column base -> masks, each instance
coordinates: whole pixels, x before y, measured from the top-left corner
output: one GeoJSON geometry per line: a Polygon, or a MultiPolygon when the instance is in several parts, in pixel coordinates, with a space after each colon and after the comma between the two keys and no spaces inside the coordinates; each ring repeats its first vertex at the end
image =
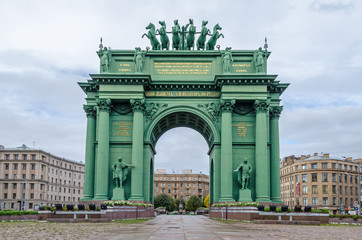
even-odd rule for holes
{"type": "Polygon", "coordinates": [[[256,202],[272,202],[269,197],[256,197],[255,203],[256,202]]]}
{"type": "Polygon", "coordinates": [[[144,199],[142,195],[131,195],[131,197],[127,200],[134,201],[144,201],[144,199]]]}
{"type": "Polygon", "coordinates": [[[235,200],[231,195],[229,196],[222,196],[220,197],[218,202],[235,202],[235,200]]]}
{"type": "Polygon", "coordinates": [[[271,201],[274,203],[282,203],[284,202],[280,199],[282,198],[271,198],[271,201]]]}
{"type": "Polygon", "coordinates": [[[109,200],[109,197],[106,195],[97,195],[92,199],[95,200],[109,200]]]}

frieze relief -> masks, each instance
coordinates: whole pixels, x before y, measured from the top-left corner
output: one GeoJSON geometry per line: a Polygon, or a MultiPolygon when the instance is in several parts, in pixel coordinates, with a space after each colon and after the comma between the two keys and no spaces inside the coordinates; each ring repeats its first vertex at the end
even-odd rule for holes
{"type": "Polygon", "coordinates": [[[219,117],[220,113],[220,104],[218,103],[209,103],[205,104],[199,104],[196,106],[202,109],[202,110],[208,114],[213,121],[217,121],[219,117]]]}
{"type": "Polygon", "coordinates": [[[151,102],[145,104],[145,109],[146,121],[151,121],[156,113],[158,112],[160,108],[169,106],[167,105],[169,104],[163,104],[151,102]]]}

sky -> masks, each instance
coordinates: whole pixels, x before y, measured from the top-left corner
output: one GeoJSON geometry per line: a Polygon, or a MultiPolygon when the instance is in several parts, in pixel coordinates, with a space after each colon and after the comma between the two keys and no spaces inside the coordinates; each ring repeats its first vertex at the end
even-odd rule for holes
{"type": "MultiPolygon", "coordinates": [[[[149,23],[164,20],[169,30],[175,18],[184,26],[191,17],[199,30],[202,20],[208,20],[210,29],[218,22],[225,37],[217,42],[222,48],[229,47],[240,50],[253,50],[264,45],[264,37],[268,38],[269,49],[272,53],[268,61],[268,74],[278,74],[278,81],[291,84],[281,97],[284,109],[280,118],[280,156],[327,153],[336,158],[347,157],[362,158],[362,33],[360,25],[362,21],[362,2],[355,0],[263,0],[248,1],[244,0],[226,1],[207,0],[193,1],[186,0],[180,1],[139,1],[82,0],[40,1],[0,0],[0,131],[0,145],[15,147],[25,144],[31,147],[39,148],[58,156],[77,161],[84,161],[85,145],[86,117],[82,107],[85,102],[85,95],[76,82],[86,82],[90,74],[99,72],[99,59],[96,53],[101,35],[104,45],[116,49],[133,49],[138,46],[144,49],[150,45],[148,40],[141,37],[149,23]]],[[[156,145],[155,168],[166,168],[170,172],[179,172],[183,169],[191,169],[195,172],[208,172],[207,144],[201,135],[192,129],[176,128],[165,133],[156,145]]]]}

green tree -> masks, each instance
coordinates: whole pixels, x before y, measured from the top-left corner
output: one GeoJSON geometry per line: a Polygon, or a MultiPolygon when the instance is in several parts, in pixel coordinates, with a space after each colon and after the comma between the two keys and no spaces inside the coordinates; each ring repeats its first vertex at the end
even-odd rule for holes
{"type": "Polygon", "coordinates": [[[175,205],[174,207],[174,202],[172,198],[169,195],[165,194],[158,194],[154,199],[154,207],[156,208],[161,207],[165,207],[167,211],[171,212],[172,210],[173,212],[175,205]]]}
{"type": "Polygon", "coordinates": [[[187,210],[192,211],[196,211],[197,209],[198,208],[203,206],[203,204],[201,200],[198,196],[194,195],[190,197],[186,204],[186,206],[187,210]]]}
{"type": "MultiPolygon", "coordinates": [[[[175,210],[179,211],[177,210],[179,210],[180,201],[181,200],[177,198],[174,200],[175,206],[175,210]]],[[[183,208],[184,210],[185,208],[185,202],[182,198],[181,204],[182,202],[183,208]]]]}
{"type": "Polygon", "coordinates": [[[207,208],[209,208],[209,194],[205,197],[204,202],[204,206],[207,208]]]}

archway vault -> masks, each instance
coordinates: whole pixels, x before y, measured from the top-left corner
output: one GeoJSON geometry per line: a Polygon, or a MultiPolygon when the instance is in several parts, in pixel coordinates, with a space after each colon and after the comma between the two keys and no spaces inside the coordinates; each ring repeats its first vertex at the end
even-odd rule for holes
{"type": "Polygon", "coordinates": [[[154,148],[159,139],[164,133],[173,128],[178,127],[188,127],[197,131],[203,136],[207,143],[210,149],[214,143],[218,143],[220,140],[219,132],[213,121],[202,112],[198,110],[191,107],[183,106],[178,106],[176,107],[170,108],[162,112],[156,117],[154,119],[150,125],[146,134],[145,140],[150,142],[154,148]]]}

